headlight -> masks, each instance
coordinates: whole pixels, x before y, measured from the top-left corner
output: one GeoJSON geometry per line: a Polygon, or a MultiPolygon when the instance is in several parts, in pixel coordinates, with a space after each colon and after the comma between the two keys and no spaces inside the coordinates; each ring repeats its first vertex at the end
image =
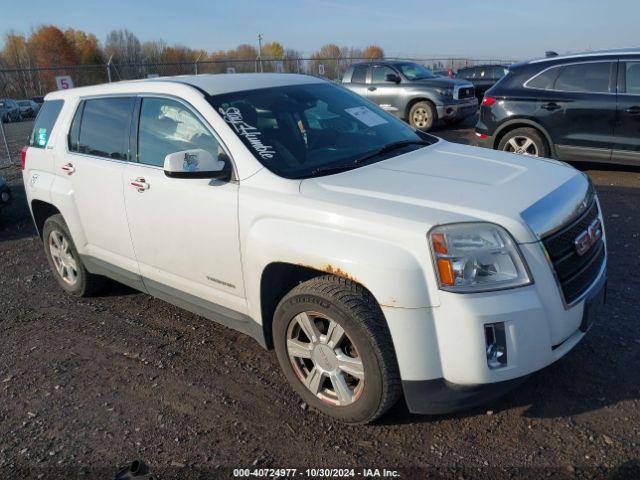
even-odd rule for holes
{"type": "Polygon", "coordinates": [[[517,246],[508,232],[500,226],[488,223],[461,223],[434,227],[429,234],[429,239],[440,288],[447,291],[469,293],[511,288],[532,283],[524,260],[517,246]]]}
{"type": "Polygon", "coordinates": [[[438,94],[443,97],[453,97],[453,89],[439,88],[437,88],[435,89],[438,94]]]}

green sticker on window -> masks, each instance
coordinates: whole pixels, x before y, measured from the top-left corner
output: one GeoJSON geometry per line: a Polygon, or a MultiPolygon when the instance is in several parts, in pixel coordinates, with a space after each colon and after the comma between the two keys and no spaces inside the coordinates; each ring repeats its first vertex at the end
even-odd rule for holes
{"type": "Polygon", "coordinates": [[[38,130],[37,141],[38,146],[44,147],[46,145],[47,141],[47,132],[46,128],[41,128],[38,130]]]}

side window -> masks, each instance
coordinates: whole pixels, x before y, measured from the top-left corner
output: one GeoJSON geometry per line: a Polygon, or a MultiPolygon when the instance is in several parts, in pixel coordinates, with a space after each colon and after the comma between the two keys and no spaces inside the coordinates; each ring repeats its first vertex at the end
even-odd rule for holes
{"type": "Polygon", "coordinates": [[[353,73],[351,78],[351,82],[354,83],[366,83],[366,78],[367,68],[369,68],[365,65],[359,65],[354,67],[353,73]]]}
{"type": "Polygon", "coordinates": [[[637,95],[640,95],[640,62],[626,62],[626,75],[625,79],[626,83],[626,93],[637,95]]]}
{"type": "Polygon", "coordinates": [[[51,100],[49,101],[45,101],[40,110],[36,119],[29,141],[30,147],[45,148],[49,140],[51,132],[53,128],[64,103],[63,100],[51,100]]]}
{"type": "Polygon", "coordinates": [[[555,82],[554,90],[577,92],[582,92],[605,93],[609,91],[611,62],[596,62],[592,63],[584,63],[564,66],[555,82]]]}
{"type": "Polygon", "coordinates": [[[223,152],[217,140],[192,112],[180,103],[169,99],[153,98],[143,98],[139,122],[138,145],[138,162],[145,164],[163,167],[166,155],[186,150],[201,149],[208,151],[215,157],[223,152]]]}
{"type": "Polygon", "coordinates": [[[474,79],[476,76],[476,70],[475,68],[471,68],[464,71],[464,72],[462,76],[463,79],[469,80],[474,79]]]}
{"type": "Polygon", "coordinates": [[[386,76],[389,74],[393,74],[397,75],[397,73],[391,68],[387,66],[374,66],[372,70],[372,78],[371,83],[393,83],[386,80],[386,76]]]}
{"type": "Polygon", "coordinates": [[[127,160],[129,147],[129,131],[134,99],[127,97],[116,97],[112,98],[106,98],[85,100],[80,126],[78,152],[119,160],[127,160]]]}
{"type": "Polygon", "coordinates": [[[525,83],[526,86],[532,88],[546,90],[551,90],[556,79],[562,67],[553,67],[545,70],[533,77],[525,83]]]}

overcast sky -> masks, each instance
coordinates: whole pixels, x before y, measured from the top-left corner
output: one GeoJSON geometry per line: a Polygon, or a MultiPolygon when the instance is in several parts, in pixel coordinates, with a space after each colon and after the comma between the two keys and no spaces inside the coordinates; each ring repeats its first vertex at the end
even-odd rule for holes
{"type": "Polygon", "coordinates": [[[42,24],[53,24],[63,28],[71,27],[92,32],[103,42],[109,30],[124,28],[131,30],[143,41],[161,38],[167,42],[208,50],[230,49],[241,43],[257,43],[256,34],[261,31],[266,42],[275,40],[308,55],[329,41],[342,46],[364,47],[372,43],[381,45],[388,55],[425,57],[442,56],[464,56],[489,59],[522,59],[543,55],[546,50],[563,52],[640,45],[640,0],[493,0],[489,1],[471,0],[234,0],[164,0],[142,1],[106,0],[92,2],[85,0],[30,0],[23,2],[0,0],[0,34],[12,30],[28,34],[30,30],[42,24]]]}

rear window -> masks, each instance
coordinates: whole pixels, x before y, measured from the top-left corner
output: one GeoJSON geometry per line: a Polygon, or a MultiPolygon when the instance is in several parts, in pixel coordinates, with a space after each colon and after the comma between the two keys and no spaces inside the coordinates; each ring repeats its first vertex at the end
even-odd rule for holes
{"type": "Polygon", "coordinates": [[[49,140],[51,132],[54,126],[60,112],[63,106],[63,100],[51,100],[49,101],[45,101],[41,108],[35,121],[33,130],[30,137],[29,144],[32,147],[41,148],[45,148],[49,140]]]}
{"type": "Polygon", "coordinates": [[[611,62],[599,62],[597,63],[588,63],[568,65],[563,68],[555,82],[554,90],[577,92],[586,92],[603,93],[609,91],[611,62]]]}
{"type": "Polygon", "coordinates": [[[526,82],[525,86],[532,88],[540,89],[545,90],[551,90],[560,70],[560,67],[554,67],[546,70],[535,76],[526,82]]]}
{"type": "Polygon", "coordinates": [[[367,66],[355,66],[354,69],[351,79],[352,84],[353,83],[365,83],[366,81],[367,66]]]}
{"type": "Polygon", "coordinates": [[[76,113],[70,134],[69,143],[70,149],[86,154],[120,160],[127,160],[129,148],[129,129],[135,99],[128,97],[117,97],[86,100],[81,115],[79,130],[77,130],[78,116],[82,105],[76,113]],[[77,144],[73,138],[77,134],[78,138],[77,144]]]}

